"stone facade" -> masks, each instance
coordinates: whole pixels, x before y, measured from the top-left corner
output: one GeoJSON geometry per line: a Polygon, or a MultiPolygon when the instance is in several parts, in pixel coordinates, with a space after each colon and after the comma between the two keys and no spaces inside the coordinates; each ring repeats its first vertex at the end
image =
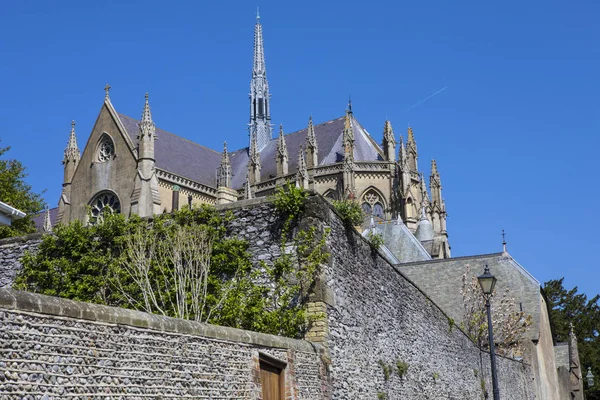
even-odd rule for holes
{"type": "Polygon", "coordinates": [[[320,346],[307,342],[147,314],[134,311],[76,302],[4,289],[0,289],[0,334],[3,350],[0,354],[0,397],[4,399],[43,398],[110,398],[114,399],[165,398],[222,399],[262,399],[259,362],[263,353],[284,363],[286,399],[325,399],[329,397],[325,364],[321,361],[320,346]]]}

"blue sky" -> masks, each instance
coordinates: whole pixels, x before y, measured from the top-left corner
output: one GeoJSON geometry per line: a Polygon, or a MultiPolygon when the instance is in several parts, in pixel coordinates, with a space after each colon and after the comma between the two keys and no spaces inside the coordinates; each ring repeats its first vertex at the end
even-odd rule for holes
{"type": "Polygon", "coordinates": [[[121,1],[3,2],[0,20],[2,94],[0,98],[0,144],[13,146],[8,155],[19,159],[28,167],[30,184],[53,206],[57,205],[62,183],[62,153],[69,135],[70,121],[75,118],[79,145],[83,148],[102,104],[106,82],[112,86],[111,98],[118,111],[139,119],[147,91],[157,126],[218,150],[226,139],[231,150],[247,145],[248,99],[256,5],[260,6],[265,42],[267,68],[272,94],[273,123],[283,123],[287,133],[305,127],[311,112],[317,123],[342,116],[350,93],[355,115],[377,140],[381,139],[385,117],[390,119],[397,135],[413,126],[419,151],[419,164],[428,176],[431,158],[438,161],[449,216],[448,227],[454,257],[501,251],[501,230],[506,229],[509,252],[542,282],[565,275],[568,288],[576,285],[590,296],[600,292],[596,232],[600,224],[595,200],[600,196],[597,171],[600,124],[600,46],[599,1],[526,1],[483,2],[479,1],[305,1],[300,2],[258,1],[195,2],[121,1]],[[445,87],[441,92],[414,107],[410,107],[445,87]]]}

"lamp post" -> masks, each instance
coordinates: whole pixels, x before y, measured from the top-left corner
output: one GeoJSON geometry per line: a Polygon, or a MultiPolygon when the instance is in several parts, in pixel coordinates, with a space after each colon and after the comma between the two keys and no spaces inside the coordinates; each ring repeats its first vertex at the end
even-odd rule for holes
{"type": "Polygon", "coordinates": [[[493,391],[493,400],[499,400],[500,398],[497,378],[496,365],[495,345],[494,343],[492,322],[490,306],[490,300],[497,280],[494,275],[491,274],[487,265],[485,267],[484,273],[478,277],[478,281],[482,289],[486,303],[485,304],[487,313],[489,341],[490,350],[491,368],[493,391]]]}
{"type": "Polygon", "coordinates": [[[588,388],[591,388],[593,385],[594,387],[594,376],[591,371],[591,367],[588,367],[588,371],[586,377],[588,385],[588,388]]]}

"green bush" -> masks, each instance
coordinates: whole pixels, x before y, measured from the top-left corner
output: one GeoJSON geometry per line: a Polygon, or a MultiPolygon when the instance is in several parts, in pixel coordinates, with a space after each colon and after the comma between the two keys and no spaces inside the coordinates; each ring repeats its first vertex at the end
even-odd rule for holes
{"type": "Polygon", "coordinates": [[[360,225],[363,221],[365,215],[362,209],[358,203],[352,200],[345,199],[347,200],[334,200],[333,205],[336,210],[340,215],[345,224],[349,226],[355,226],[360,225]]]}
{"type": "Polygon", "coordinates": [[[283,187],[278,188],[274,196],[273,203],[276,209],[281,215],[285,216],[287,220],[295,220],[299,218],[303,212],[308,194],[304,189],[297,187],[289,182],[283,187]]]}
{"type": "Polygon", "coordinates": [[[369,243],[373,249],[378,249],[385,244],[382,234],[375,233],[371,232],[369,232],[367,236],[369,243]]]}
{"type": "Polygon", "coordinates": [[[36,253],[27,253],[22,260],[23,267],[15,282],[16,289],[82,301],[140,310],[170,316],[187,318],[222,325],[297,338],[301,338],[307,326],[302,295],[314,280],[317,268],[329,255],[325,250],[325,236],[316,236],[314,229],[297,235],[295,256],[284,254],[271,265],[263,269],[252,267],[247,241],[227,237],[227,223],[233,218],[231,213],[222,215],[209,205],[194,209],[184,208],[171,214],[156,215],[153,220],[144,220],[134,215],[129,218],[119,214],[106,214],[101,223],[85,226],[77,220],[66,226],[57,225],[53,235],[45,235],[36,253]],[[181,268],[202,265],[208,268],[203,280],[202,308],[193,304],[189,294],[182,296],[175,284],[177,265],[181,268]],[[209,249],[206,255],[198,255],[196,246],[185,246],[188,241],[199,237],[201,245],[209,249]],[[170,257],[178,239],[185,258],[170,257]],[[143,274],[132,272],[132,265],[140,266],[143,274]],[[153,294],[152,302],[148,298],[148,293],[153,294]],[[140,285],[140,276],[145,277],[140,285]]]}

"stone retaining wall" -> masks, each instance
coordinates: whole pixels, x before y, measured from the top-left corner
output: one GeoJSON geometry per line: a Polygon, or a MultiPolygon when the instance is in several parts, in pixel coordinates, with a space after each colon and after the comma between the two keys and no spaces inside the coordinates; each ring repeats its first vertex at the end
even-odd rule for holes
{"type": "MultiPolygon", "coordinates": [[[[482,400],[484,392],[482,386],[488,390],[491,399],[491,386],[489,354],[480,351],[440,308],[367,243],[354,229],[347,229],[331,208],[326,208],[326,214],[318,216],[332,229],[328,244],[332,255],[325,272],[325,284],[323,300],[327,303],[328,325],[328,339],[331,362],[333,399],[439,399],[482,400]],[[408,365],[406,373],[401,377],[397,374],[398,364],[408,365]]],[[[498,357],[498,364],[501,398],[505,400],[526,400],[535,398],[531,366],[514,360],[498,357]]],[[[316,202],[313,207],[318,210],[316,202]]]]}
{"type": "Polygon", "coordinates": [[[287,364],[285,375],[287,399],[305,399],[309,400],[329,398],[325,366],[321,360],[321,347],[308,342],[148,314],[135,311],[77,302],[0,288],[0,399],[104,398],[119,399],[138,398],[261,399],[259,360],[261,353],[269,355],[287,364]]]}
{"type": "Polygon", "coordinates": [[[26,251],[35,251],[41,241],[42,234],[33,234],[31,235],[4,239],[0,240],[0,288],[9,287],[11,286],[17,273],[21,268],[20,258],[24,255],[26,251]]]}

